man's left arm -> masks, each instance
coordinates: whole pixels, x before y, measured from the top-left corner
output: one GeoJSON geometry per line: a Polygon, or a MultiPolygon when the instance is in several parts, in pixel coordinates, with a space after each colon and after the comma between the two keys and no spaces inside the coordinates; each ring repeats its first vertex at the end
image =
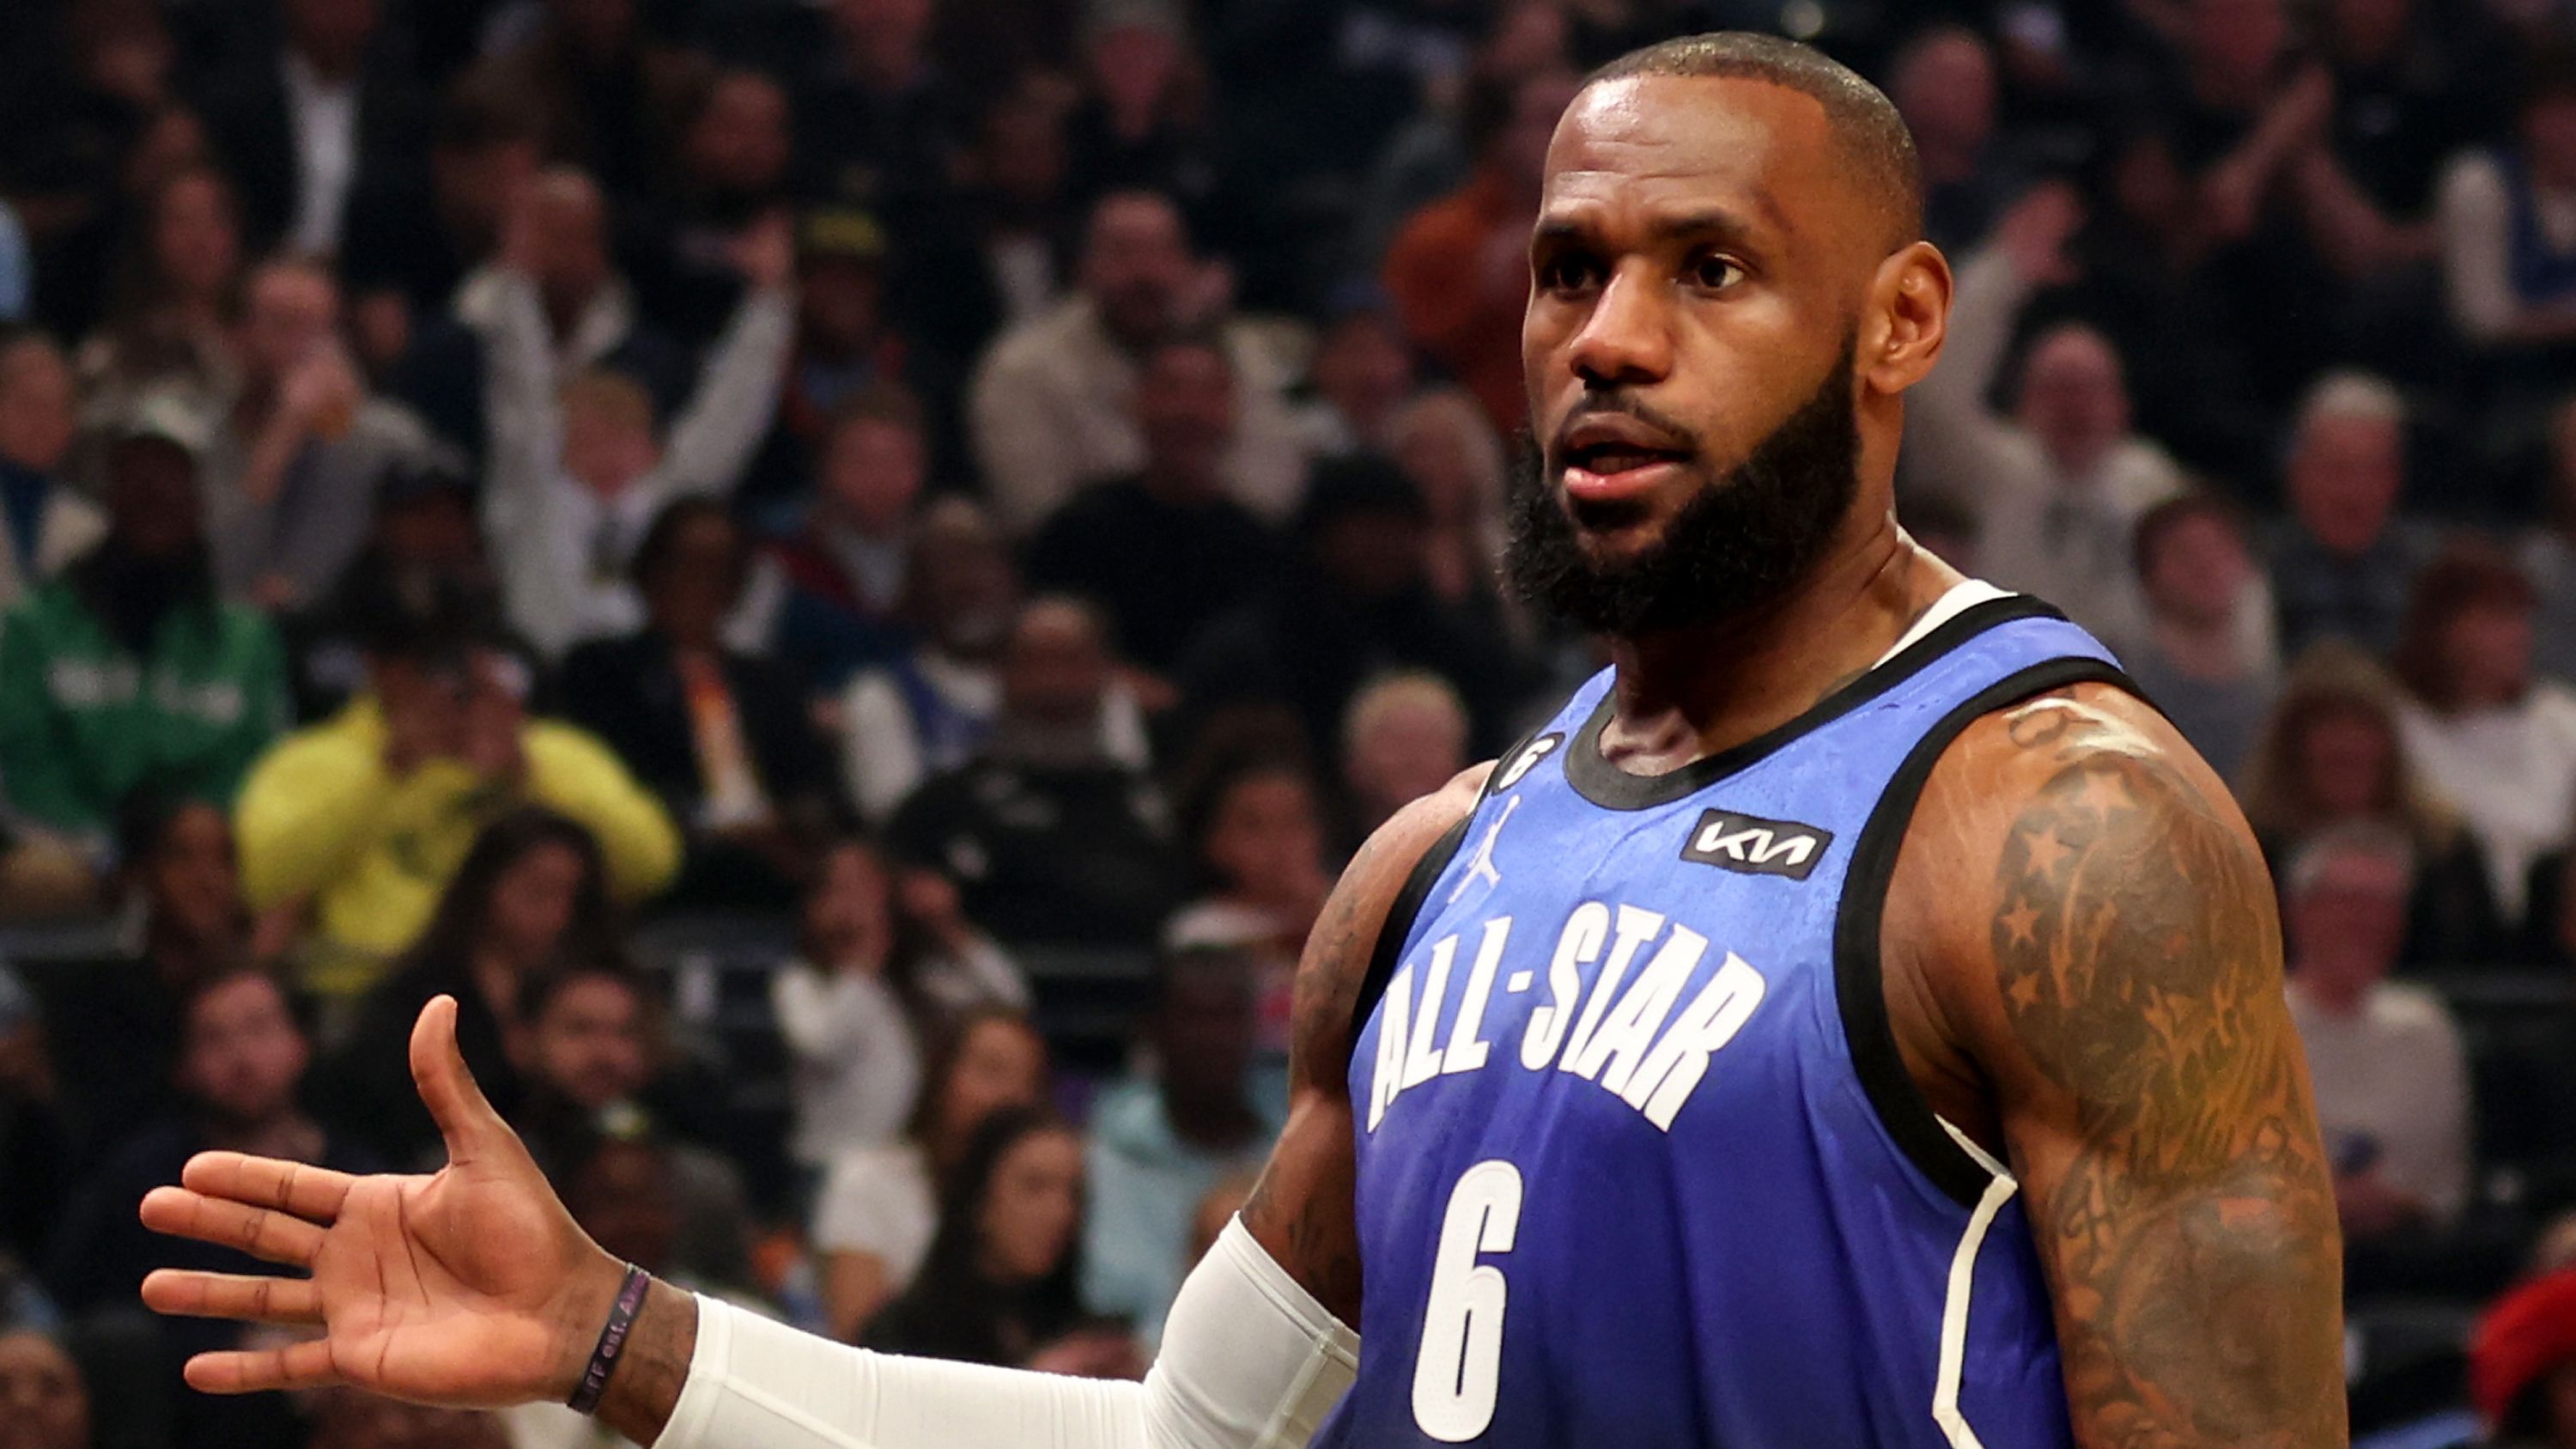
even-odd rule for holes
{"type": "Polygon", "coordinates": [[[1937,886],[1945,960],[1929,973],[1937,1014],[1986,1082],[2053,1296],[2073,1425],[2087,1449],[2192,1449],[2217,1445],[2307,1449],[2346,1443],[2338,1227],[2303,1057],[2283,996],[2280,936],[2268,873],[2225,788],[2154,713],[2127,696],[2089,685],[1979,723],[1936,772],[1899,869],[1937,886]]]}

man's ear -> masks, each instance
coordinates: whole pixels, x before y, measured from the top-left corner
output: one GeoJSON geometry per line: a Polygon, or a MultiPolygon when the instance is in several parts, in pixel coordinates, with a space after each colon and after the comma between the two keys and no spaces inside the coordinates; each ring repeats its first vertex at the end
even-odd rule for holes
{"type": "Polygon", "coordinates": [[[1868,388],[1887,395],[1898,395],[1921,380],[1933,367],[1943,346],[1954,285],[1947,259],[1930,242],[1916,241],[1889,255],[1879,266],[1872,287],[1869,308],[1862,325],[1855,367],[1868,388]]]}

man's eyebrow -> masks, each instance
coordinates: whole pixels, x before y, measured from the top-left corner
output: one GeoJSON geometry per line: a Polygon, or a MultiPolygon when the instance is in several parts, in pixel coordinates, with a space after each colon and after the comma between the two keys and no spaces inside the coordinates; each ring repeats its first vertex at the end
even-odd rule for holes
{"type": "Polygon", "coordinates": [[[1764,194],[1759,199],[1759,208],[1764,214],[1761,225],[1756,224],[1734,210],[1723,208],[1705,208],[1659,216],[1649,222],[1649,234],[1661,241],[1703,239],[1738,244],[1750,244],[1765,225],[1775,231],[1783,230],[1776,208],[1764,194]]]}
{"type": "MultiPolygon", "coordinates": [[[[1760,215],[1759,223],[1728,207],[1706,207],[1654,216],[1647,223],[1648,237],[1659,242],[1706,239],[1729,245],[1752,246],[1767,232],[1774,236],[1789,230],[1773,199],[1765,192],[1753,196],[1760,215]]],[[[1596,228],[1581,215],[1543,216],[1533,230],[1533,246],[1588,245],[1597,242],[1596,228]]]]}

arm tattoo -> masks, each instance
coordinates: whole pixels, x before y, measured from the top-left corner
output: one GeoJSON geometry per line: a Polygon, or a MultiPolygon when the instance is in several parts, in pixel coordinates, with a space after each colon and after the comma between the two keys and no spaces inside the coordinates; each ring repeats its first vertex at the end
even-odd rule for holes
{"type": "Polygon", "coordinates": [[[2212,1445],[2308,1446],[2342,1442],[2338,1246],[2332,1202],[2299,1052],[2282,1002],[2276,927],[2264,870],[2189,781],[2150,754],[2082,728],[2083,711],[2048,704],[2018,712],[2007,727],[2013,743],[2060,766],[2013,823],[2002,851],[1991,940],[2007,1023],[2035,1067],[2072,1102],[2073,1158],[2033,1199],[2033,1225],[2057,1295],[2072,1416],[2085,1444],[2140,1449],[2212,1445]]]}

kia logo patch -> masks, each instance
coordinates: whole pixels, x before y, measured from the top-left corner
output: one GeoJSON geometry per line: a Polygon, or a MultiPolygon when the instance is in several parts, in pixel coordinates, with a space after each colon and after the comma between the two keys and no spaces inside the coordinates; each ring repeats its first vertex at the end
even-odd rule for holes
{"type": "Polygon", "coordinates": [[[1713,808],[1703,811],[1680,853],[1682,859],[1743,873],[1781,876],[1804,881],[1833,839],[1832,833],[1801,823],[1761,818],[1713,808]]]}

